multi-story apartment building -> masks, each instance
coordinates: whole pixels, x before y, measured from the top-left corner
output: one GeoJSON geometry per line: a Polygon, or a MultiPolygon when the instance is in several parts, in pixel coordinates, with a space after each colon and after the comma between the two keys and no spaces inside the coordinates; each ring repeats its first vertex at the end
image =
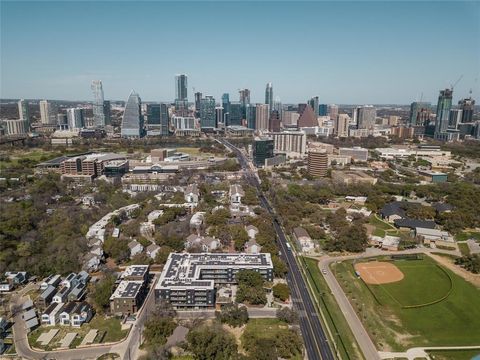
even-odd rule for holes
{"type": "Polygon", "coordinates": [[[283,132],[275,132],[268,134],[273,138],[274,146],[274,152],[285,153],[289,156],[301,156],[305,154],[306,150],[306,134],[301,131],[287,131],[283,132]]]}

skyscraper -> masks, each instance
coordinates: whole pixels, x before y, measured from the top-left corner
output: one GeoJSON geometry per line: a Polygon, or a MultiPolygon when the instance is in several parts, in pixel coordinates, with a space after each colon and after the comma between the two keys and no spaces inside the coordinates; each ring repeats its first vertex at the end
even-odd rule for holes
{"type": "Polygon", "coordinates": [[[253,159],[256,167],[263,167],[265,164],[265,160],[274,156],[274,143],[273,139],[269,138],[258,138],[254,140],[253,153],[253,159]]]}
{"type": "Polygon", "coordinates": [[[308,103],[312,108],[314,110],[315,116],[319,116],[319,97],[317,96],[313,97],[308,101],[308,103]]]}
{"type": "Polygon", "coordinates": [[[269,121],[269,131],[274,132],[278,132],[280,131],[281,123],[280,116],[277,110],[273,110],[270,114],[269,121]]]}
{"type": "Polygon", "coordinates": [[[242,104],[239,102],[231,102],[230,105],[230,109],[226,126],[235,125],[242,125],[243,113],[242,108],[242,104]]]}
{"type": "Polygon", "coordinates": [[[411,126],[425,126],[428,122],[430,115],[430,104],[425,102],[413,102],[410,107],[409,124],[411,126]]]}
{"type": "Polygon", "coordinates": [[[268,84],[267,82],[265,93],[265,104],[269,105],[269,111],[273,111],[273,89],[272,84],[270,81],[268,84]]]}
{"type": "Polygon", "coordinates": [[[249,103],[250,105],[250,90],[248,89],[240,89],[239,92],[239,100],[242,105],[242,112],[243,118],[246,118],[246,108],[249,103]]]}
{"type": "Polygon", "coordinates": [[[152,135],[169,136],[169,122],[168,105],[164,103],[158,104],[147,104],[147,123],[148,135],[152,135]]]}
{"type": "Polygon", "coordinates": [[[255,130],[260,131],[266,131],[268,130],[269,120],[269,105],[267,104],[256,104],[256,119],[255,130]]]}
{"type": "Polygon", "coordinates": [[[328,170],[328,156],[325,149],[309,149],[307,157],[307,170],[309,175],[317,177],[326,177],[328,170]]]}
{"type": "Polygon", "coordinates": [[[143,116],[141,112],[141,99],[139,95],[133,90],[132,90],[127,101],[122,119],[121,134],[122,137],[143,137],[144,133],[143,134],[144,121],[143,116]]]}
{"type": "Polygon", "coordinates": [[[451,129],[457,129],[458,125],[461,123],[462,117],[462,109],[451,109],[449,115],[449,119],[448,128],[451,129]]]}
{"type": "Polygon", "coordinates": [[[71,108],[67,109],[67,121],[69,130],[78,130],[82,129],[85,125],[84,118],[84,109],[80,108],[71,108]]]}
{"type": "Polygon", "coordinates": [[[251,129],[256,129],[256,106],[252,104],[248,104],[246,107],[246,113],[247,127],[251,129]]]}
{"type": "Polygon", "coordinates": [[[349,122],[349,118],[347,114],[338,114],[336,119],[334,123],[335,133],[336,136],[341,137],[348,137],[349,122]]]}
{"type": "Polygon", "coordinates": [[[215,108],[216,119],[216,123],[218,127],[221,122],[223,125],[224,119],[224,111],[223,107],[220,106],[215,108]]]}
{"type": "Polygon", "coordinates": [[[222,96],[222,100],[223,114],[224,120],[223,118],[222,123],[224,123],[225,127],[227,125],[229,120],[230,104],[229,95],[228,93],[224,93],[222,96]]]}
{"type": "Polygon", "coordinates": [[[39,103],[40,108],[41,122],[44,125],[55,125],[57,122],[57,116],[58,110],[56,105],[54,102],[50,102],[46,100],[41,100],[39,103]]]}
{"type": "Polygon", "coordinates": [[[366,105],[358,108],[358,117],[357,128],[360,129],[371,129],[374,127],[376,118],[376,108],[370,105],[366,105]]]}
{"type": "Polygon", "coordinates": [[[160,125],[160,104],[147,104],[146,112],[147,114],[147,126],[150,127],[150,125],[160,125]]]}
{"type": "Polygon", "coordinates": [[[329,115],[331,120],[335,120],[337,119],[338,111],[338,106],[334,104],[331,104],[329,108],[329,115]]]}
{"type": "Polygon", "coordinates": [[[103,88],[101,80],[93,80],[91,86],[91,91],[92,89],[94,99],[93,106],[94,123],[96,127],[103,127],[110,124],[110,116],[109,102],[105,105],[103,88]]]}
{"type": "Polygon", "coordinates": [[[200,115],[200,104],[202,97],[202,93],[200,92],[195,92],[194,96],[195,100],[195,113],[196,117],[199,117],[200,115]]]}
{"type": "Polygon", "coordinates": [[[215,99],[211,96],[205,96],[205,98],[202,98],[200,102],[200,124],[201,128],[217,128],[216,119],[215,104],[216,106],[215,99]]]}
{"type": "Polygon", "coordinates": [[[458,102],[459,107],[462,111],[462,117],[461,122],[464,123],[469,123],[473,121],[473,115],[475,104],[475,99],[474,101],[471,97],[467,99],[463,99],[458,102]]]}
{"type": "Polygon", "coordinates": [[[320,104],[319,107],[319,116],[327,116],[328,114],[328,105],[326,104],[320,104]]]}
{"type": "Polygon", "coordinates": [[[28,103],[26,100],[22,99],[18,101],[19,118],[25,122],[25,126],[27,131],[30,126],[31,122],[29,110],[28,103]]]}
{"type": "Polygon", "coordinates": [[[178,100],[188,100],[187,89],[187,75],[185,74],[177,74],[175,77],[175,87],[176,95],[175,99],[178,100]]]}
{"type": "Polygon", "coordinates": [[[436,116],[434,137],[440,139],[444,138],[446,132],[448,127],[450,112],[452,104],[453,90],[449,89],[445,89],[440,91],[438,100],[437,105],[436,116]]]}

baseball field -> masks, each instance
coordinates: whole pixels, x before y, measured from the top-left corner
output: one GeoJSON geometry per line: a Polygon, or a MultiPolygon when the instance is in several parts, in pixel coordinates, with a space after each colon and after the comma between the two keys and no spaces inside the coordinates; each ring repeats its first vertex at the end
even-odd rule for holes
{"type": "Polygon", "coordinates": [[[345,292],[359,315],[379,350],[389,350],[400,351],[416,346],[434,346],[475,345],[480,343],[480,289],[439,265],[432,259],[426,256],[416,260],[405,260],[371,259],[354,262],[348,261],[332,264],[332,268],[345,292]]]}

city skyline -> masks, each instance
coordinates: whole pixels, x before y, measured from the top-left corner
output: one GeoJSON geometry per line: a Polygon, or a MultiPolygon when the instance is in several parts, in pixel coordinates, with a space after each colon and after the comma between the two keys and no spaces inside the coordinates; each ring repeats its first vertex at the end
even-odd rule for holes
{"type": "Polygon", "coordinates": [[[305,102],[313,96],[319,96],[320,103],[361,104],[407,104],[421,99],[435,104],[440,89],[447,88],[463,75],[454,92],[454,101],[468,96],[471,88],[475,98],[480,93],[478,80],[479,76],[480,50],[475,44],[480,34],[480,4],[471,2],[398,2],[390,3],[368,2],[301,2],[297,3],[285,2],[179,2],[121,2],[112,7],[107,3],[73,2],[2,2],[2,56],[1,98],[25,98],[91,101],[90,81],[97,79],[102,80],[106,99],[125,100],[133,87],[147,101],[173,101],[175,97],[174,76],[180,73],[187,73],[189,101],[193,101],[193,90],[212,95],[218,102],[222,93],[229,93],[232,101],[237,101],[239,88],[251,89],[251,103],[263,103],[266,83],[272,82],[275,97],[279,97],[283,103],[305,102]],[[202,36],[213,39],[211,47],[193,40],[197,29],[201,29],[202,36]],[[98,26],[88,27],[81,21],[71,22],[69,16],[75,12],[78,18],[86,17],[98,26]],[[260,34],[276,41],[266,42],[254,40],[260,34]],[[135,44],[134,51],[124,52],[126,42],[135,44]],[[445,56],[445,51],[461,53],[463,57],[445,56]],[[175,27],[178,17],[182,15],[183,28],[175,27]],[[151,46],[159,41],[163,44],[157,49],[151,46]],[[449,23],[448,32],[443,28],[449,23]]]}

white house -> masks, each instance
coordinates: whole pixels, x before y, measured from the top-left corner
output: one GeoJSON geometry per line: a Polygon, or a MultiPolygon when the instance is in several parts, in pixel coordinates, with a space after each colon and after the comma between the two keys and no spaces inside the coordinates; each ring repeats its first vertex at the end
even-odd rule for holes
{"type": "Polygon", "coordinates": [[[90,248],[90,253],[91,253],[100,257],[103,257],[104,253],[102,247],[98,245],[96,245],[90,248]]]}
{"type": "Polygon", "coordinates": [[[84,257],[83,268],[84,270],[91,271],[97,271],[101,263],[101,259],[102,258],[97,255],[90,253],[84,257]]]}
{"type": "Polygon", "coordinates": [[[198,188],[196,184],[191,184],[186,187],[184,194],[185,200],[188,204],[193,205],[194,205],[198,204],[199,198],[199,193],[200,195],[198,188]]]}
{"type": "Polygon", "coordinates": [[[52,300],[52,302],[57,303],[65,303],[67,300],[70,289],[67,287],[63,287],[55,294],[52,300]]]}
{"type": "Polygon", "coordinates": [[[154,244],[150,244],[146,249],[146,253],[150,258],[155,259],[157,254],[160,249],[160,248],[158,245],[154,244]]]}
{"type": "Polygon", "coordinates": [[[130,257],[133,257],[138,254],[142,252],[144,248],[140,243],[135,240],[132,240],[128,245],[128,246],[130,250],[130,257]]]}
{"type": "Polygon", "coordinates": [[[190,234],[187,238],[185,242],[185,249],[189,249],[193,247],[197,247],[202,250],[200,251],[207,252],[213,251],[219,249],[221,245],[219,240],[212,237],[207,237],[201,236],[194,234],[190,234]]]}
{"type": "Polygon", "coordinates": [[[71,325],[75,327],[79,327],[84,323],[88,323],[91,319],[93,315],[92,307],[87,303],[88,302],[83,301],[77,305],[70,317],[71,319],[71,325]]]}
{"type": "Polygon", "coordinates": [[[77,305],[77,303],[73,302],[69,302],[64,306],[62,310],[59,314],[59,321],[60,325],[67,326],[71,325],[71,316],[73,312],[77,305]]]}
{"type": "Polygon", "coordinates": [[[41,322],[43,325],[52,326],[56,325],[58,321],[60,312],[64,305],[63,303],[53,303],[42,313],[41,318],[41,322]]]}
{"type": "Polygon", "coordinates": [[[261,247],[253,238],[246,243],[245,244],[245,252],[249,254],[256,254],[260,253],[261,249],[261,247]]]}
{"type": "Polygon", "coordinates": [[[241,185],[237,184],[234,184],[230,186],[229,193],[230,201],[231,205],[240,205],[242,199],[245,195],[245,193],[241,185]]]}

